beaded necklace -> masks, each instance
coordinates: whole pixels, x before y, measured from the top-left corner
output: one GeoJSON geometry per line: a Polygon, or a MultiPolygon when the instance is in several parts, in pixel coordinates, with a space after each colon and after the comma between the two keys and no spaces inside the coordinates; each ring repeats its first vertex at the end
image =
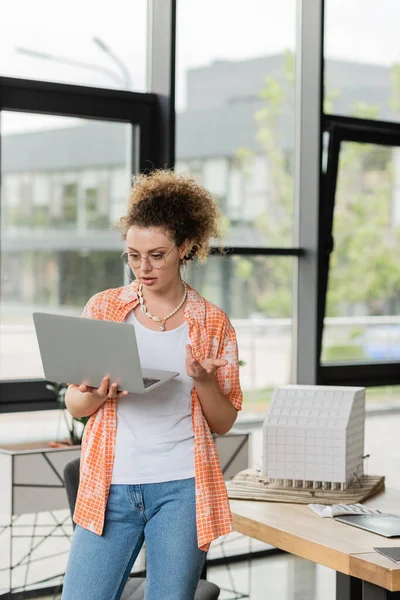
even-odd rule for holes
{"type": "Polygon", "coordinates": [[[173,315],[177,313],[184,303],[187,297],[187,288],[186,284],[183,280],[182,283],[184,288],[184,292],[183,297],[179,304],[175,309],[165,316],[161,318],[157,316],[151,314],[147,309],[144,303],[143,292],[143,283],[140,284],[138,290],[138,295],[140,306],[140,310],[149,318],[156,322],[160,323],[160,330],[165,332],[165,324],[166,320],[173,316],[173,315]]]}

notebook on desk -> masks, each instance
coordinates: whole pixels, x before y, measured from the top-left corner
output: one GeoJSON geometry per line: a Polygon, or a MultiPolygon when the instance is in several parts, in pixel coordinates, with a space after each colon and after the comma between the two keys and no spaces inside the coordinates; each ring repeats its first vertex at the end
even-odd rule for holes
{"type": "Polygon", "coordinates": [[[388,538],[400,537],[400,515],[384,514],[373,514],[371,515],[348,515],[335,517],[336,521],[351,525],[388,538]]]}

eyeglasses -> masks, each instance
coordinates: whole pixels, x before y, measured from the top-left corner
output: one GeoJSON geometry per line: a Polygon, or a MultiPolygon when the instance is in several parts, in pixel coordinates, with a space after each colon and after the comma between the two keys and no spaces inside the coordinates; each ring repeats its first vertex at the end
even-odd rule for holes
{"type": "Polygon", "coordinates": [[[166,254],[162,252],[154,252],[150,254],[146,255],[141,255],[135,252],[124,252],[121,256],[124,262],[128,266],[133,269],[140,268],[142,260],[147,260],[151,267],[155,269],[160,269],[164,268],[166,264],[166,260],[169,255],[176,246],[175,244],[166,254]]]}

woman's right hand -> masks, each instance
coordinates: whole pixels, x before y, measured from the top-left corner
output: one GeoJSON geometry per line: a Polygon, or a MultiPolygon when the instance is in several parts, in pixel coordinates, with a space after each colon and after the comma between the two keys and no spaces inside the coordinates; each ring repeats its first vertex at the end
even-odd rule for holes
{"type": "Polygon", "coordinates": [[[118,392],[118,382],[114,382],[111,384],[109,376],[105,376],[102,380],[100,385],[98,388],[89,386],[83,382],[79,385],[71,387],[77,387],[81,393],[89,393],[99,399],[103,399],[103,400],[127,396],[129,392],[125,390],[118,392]]]}
{"type": "Polygon", "coordinates": [[[89,386],[84,381],[79,385],[70,384],[66,393],[65,398],[66,406],[69,412],[73,417],[78,418],[90,416],[96,412],[108,399],[115,399],[126,396],[129,392],[125,391],[118,392],[118,381],[111,384],[109,376],[104,376],[98,388],[89,386]]]}

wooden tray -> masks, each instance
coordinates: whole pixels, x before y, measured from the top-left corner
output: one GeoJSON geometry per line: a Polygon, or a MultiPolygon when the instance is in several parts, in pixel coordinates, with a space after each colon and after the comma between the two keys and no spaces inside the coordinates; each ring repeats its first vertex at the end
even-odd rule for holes
{"type": "Polygon", "coordinates": [[[330,505],[339,503],[350,504],[359,503],[383,490],[385,486],[385,476],[363,475],[344,491],[316,488],[318,489],[294,487],[279,487],[274,483],[270,483],[268,478],[264,477],[260,471],[247,469],[240,472],[226,483],[229,499],[236,499],[293,503],[298,503],[302,504],[315,503],[330,505]]]}

